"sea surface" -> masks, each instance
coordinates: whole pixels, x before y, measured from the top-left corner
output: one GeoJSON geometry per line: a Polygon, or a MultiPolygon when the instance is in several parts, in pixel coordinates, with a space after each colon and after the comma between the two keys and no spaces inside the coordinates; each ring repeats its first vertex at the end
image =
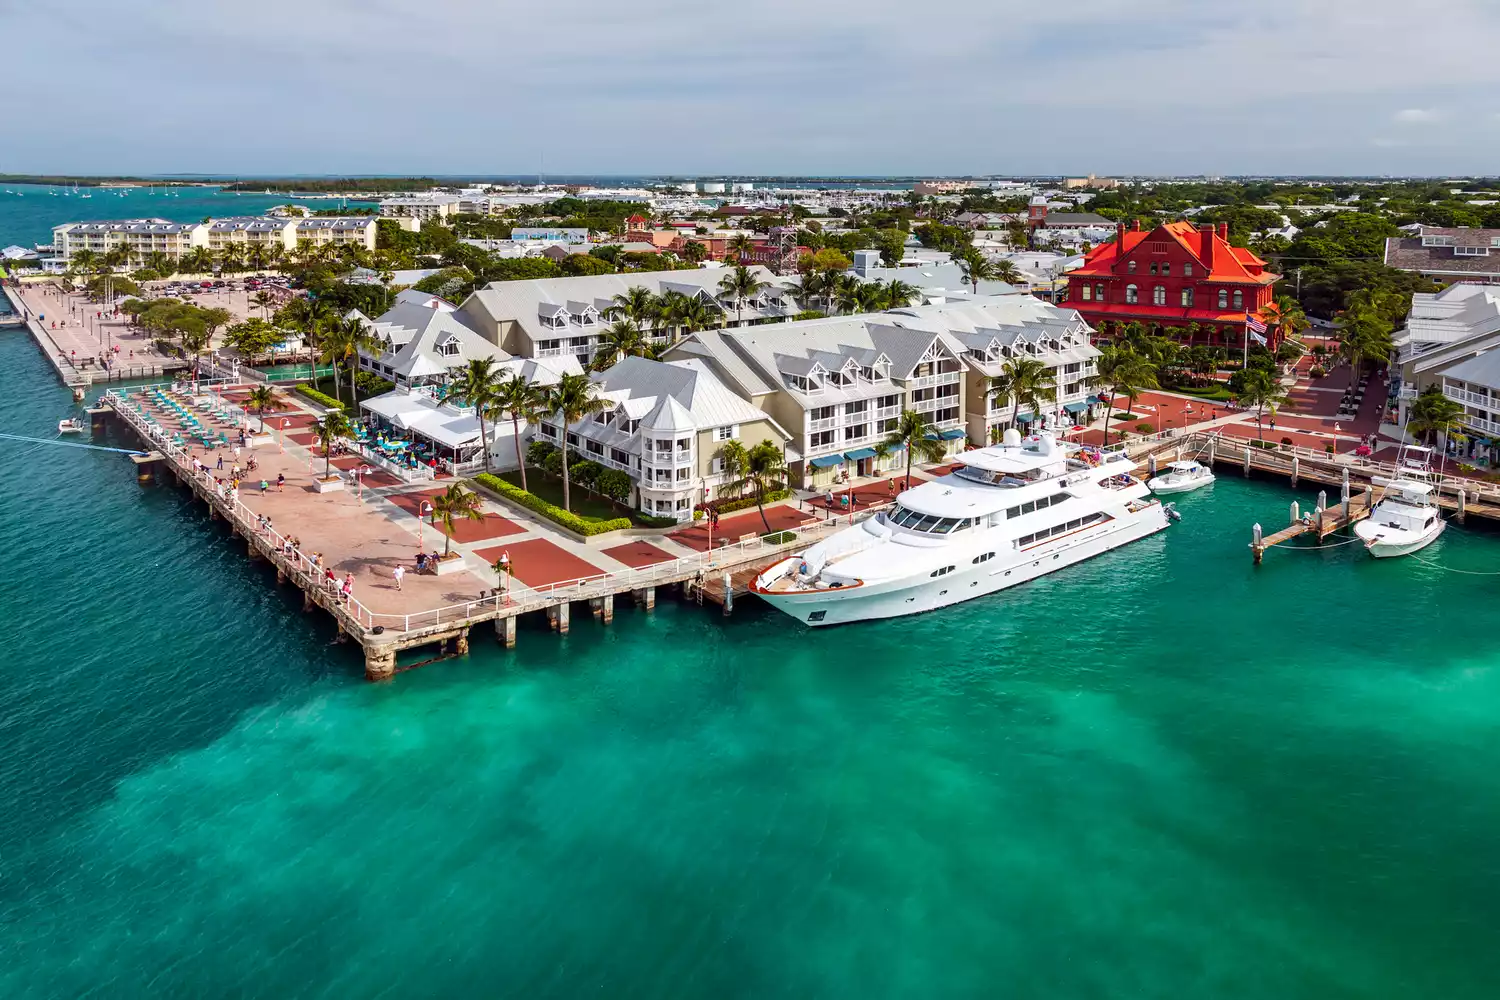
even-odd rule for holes
{"type": "MultiPolygon", "coordinates": [[[[53,998],[850,998],[1492,1000],[1500,991],[1499,577],[1458,574],[1500,570],[1500,537],[1455,526],[1418,560],[1368,560],[1357,546],[1270,553],[1257,571],[1246,548],[1251,522],[1278,523],[1294,492],[1232,476],[1180,500],[1184,520],[1168,532],[1022,588],[928,616],[813,632],[748,600],[730,618],[667,598],[652,614],[624,606],[608,628],[580,615],[569,637],[525,626],[513,652],[476,633],[472,654],[371,685],[324,615],[310,614],[181,490],[137,486],[125,455],[0,439],[0,935],[0,998],[53,998]]],[[[72,404],[24,331],[0,331],[0,432],[48,439],[72,404]]]]}
{"type": "Polygon", "coordinates": [[[288,196],[227,192],[215,186],[171,187],[160,185],[131,188],[79,188],[77,192],[66,186],[21,185],[0,183],[0,247],[16,244],[29,249],[35,244],[52,242],[52,227],[72,222],[159,218],[175,222],[196,222],[208,217],[258,215],[275,206],[295,203],[316,210],[346,207],[371,207],[376,203],[317,198],[292,198],[288,196]]]}

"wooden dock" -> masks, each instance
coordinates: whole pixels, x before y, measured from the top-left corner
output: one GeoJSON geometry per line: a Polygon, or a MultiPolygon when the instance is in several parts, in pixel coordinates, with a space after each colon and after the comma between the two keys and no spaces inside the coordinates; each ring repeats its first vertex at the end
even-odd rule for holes
{"type": "Polygon", "coordinates": [[[194,473],[186,451],[155,434],[141,416],[106,399],[88,411],[96,434],[112,419],[129,428],[151,449],[135,461],[137,478],[143,483],[169,476],[205,502],[212,518],[227,521],[233,534],[244,540],[249,558],[267,561],[277,569],[277,583],[291,583],[304,592],[304,610],[323,609],[334,618],[341,635],[363,647],[367,679],[384,680],[397,673],[397,653],[414,648],[436,646],[441,656],[466,654],[472,628],[492,622],[497,637],[507,648],[516,645],[517,621],[522,614],[544,613],[551,631],[568,633],[574,605],[582,604],[605,625],[613,620],[616,597],[627,596],[647,611],[655,607],[658,590],[678,586],[686,598],[720,604],[728,615],[736,597],[748,593],[748,583],[762,568],[846,525],[846,520],[833,518],[769,536],[746,538],[735,544],[667,562],[538,587],[495,588],[462,603],[406,614],[377,613],[328,589],[318,568],[301,551],[289,550],[284,537],[258,523],[253,511],[218,491],[210,474],[194,473]]]}
{"type": "Polygon", "coordinates": [[[1299,516],[1298,505],[1293,501],[1290,525],[1268,536],[1263,536],[1261,526],[1257,524],[1253,526],[1251,547],[1254,564],[1259,565],[1267,549],[1306,535],[1312,535],[1319,546],[1330,535],[1369,517],[1377,501],[1372,487],[1367,487],[1361,495],[1348,498],[1331,508],[1323,506],[1327,499],[1320,494],[1320,506],[1305,517],[1299,516]]]}

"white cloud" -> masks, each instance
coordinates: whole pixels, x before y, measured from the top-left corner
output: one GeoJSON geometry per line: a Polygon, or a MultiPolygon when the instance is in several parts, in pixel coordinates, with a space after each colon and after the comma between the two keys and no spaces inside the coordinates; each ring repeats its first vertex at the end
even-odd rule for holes
{"type": "Polygon", "coordinates": [[[1266,0],[1251,6],[1194,0],[1074,0],[1061,27],[1055,5],[987,0],[929,0],[917,11],[905,0],[767,0],[734,8],[688,0],[580,0],[546,5],[524,0],[259,0],[253,4],[205,4],[198,0],[73,0],[64,5],[0,2],[0,35],[26,41],[7,50],[7,68],[15,79],[46,80],[47,102],[16,101],[8,110],[0,170],[215,172],[534,172],[544,158],[549,173],[718,172],[857,173],[1210,172],[1461,172],[1484,170],[1500,153],[1496,130],[1468,130],[1431,163],[1367,137],[1392,126],[1445,118],[1486,120],[1484,97],[1500,88],[1500,65],[1488,49],[1500,26],[1500,6],[1484,0],[1450,0],[1441,19],[1411,18],[1408,0],[1266,0]],[[1443,51],[1420,75],[1371,72],[1371,66],[1404,64],[1412,51],[1443,51]],[[131,114],[100,115],[100,96],[129,87],[131,114]]]}

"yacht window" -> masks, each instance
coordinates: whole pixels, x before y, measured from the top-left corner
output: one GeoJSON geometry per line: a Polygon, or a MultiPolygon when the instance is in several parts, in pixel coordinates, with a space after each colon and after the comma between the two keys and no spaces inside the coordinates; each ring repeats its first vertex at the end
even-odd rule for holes
{"type": "Polygon", "coordinates": [[[1014,518],[1019,516],[1021,512],[1021,508],[1018,505],[1007,509],[1006,514],[1007,518],[1014,518]]]}
{"type": "Polygon", "coordinates": [[[917,523],[912,526],[916,531],[926,532],[930,532],[942,519],[931,515],[924,515],[917,523]]]}
{"type": "Polygon", "coordinates": [[[1019,539],[1019,545],[1023,546],[1023,547],[1032,543],[1036,540],[1036,535],[1032,534],[1023,536],[1019,539]]]}
{"type": "Polygon", "coordinates": [[[1034,513],[1037,508],[1037,504],[1033,501],[1031,502],[1027,502],[1021,505],[1022,513],[1025,514],[1034,513]]]}

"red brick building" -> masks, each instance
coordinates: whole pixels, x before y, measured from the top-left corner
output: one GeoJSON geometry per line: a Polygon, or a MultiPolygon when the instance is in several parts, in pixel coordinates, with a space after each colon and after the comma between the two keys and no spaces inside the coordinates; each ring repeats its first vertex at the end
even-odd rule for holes
{"type": "Polygon", "coordinates": [[[1082,266],[1068,273],[1068,303],[1106,338],[1124,323],[1139,322],[1158,334],[1175,327],[1190,330],[1183,342],[1240,349],[1244,342],[1247,312],[1271,327],[1266,337],[1274,350],[1280,338],[1272,287],[1281,276],[1266,270],[1266,263],[1249,250],[1229,245],[1227,224],[1197,226],[1187,221],[1164,224],[1148,232],[1118,224],[1115,242],[1100,245],[1088,253],[1082,266]]]}

